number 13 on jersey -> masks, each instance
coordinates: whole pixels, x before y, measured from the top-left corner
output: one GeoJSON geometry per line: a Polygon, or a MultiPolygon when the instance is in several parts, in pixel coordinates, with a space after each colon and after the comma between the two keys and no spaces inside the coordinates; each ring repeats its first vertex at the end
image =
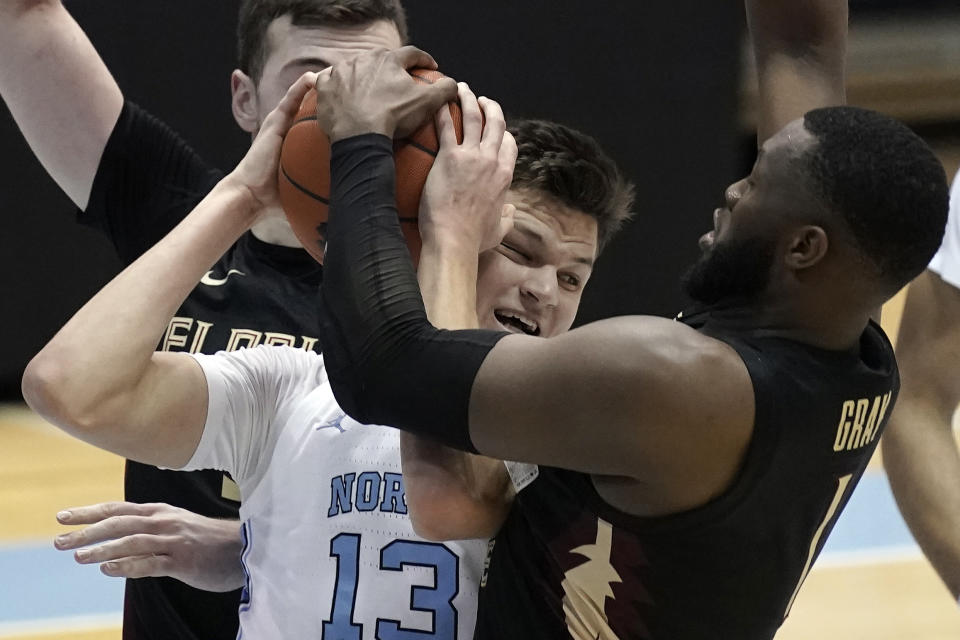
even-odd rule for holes
{"type": "MultiPolygon", "coordinates": [[[[458,593],[459,557],[442,544],[403,540],[396,540],[381,548],[379,570],[392,572],[403,571],[405,566],[433,568],[434,586],[412,586],[409,598],[411,610],[431,614],[432,630],[405,629],[397,619],[377,618],[375,631],[377,640],[421,640],[426,639],[457,640],[457,612],[452,602],[458,593]]],[[[360,576],[359,570],[361,539],[360,534],[342,533],[332,539],[330,552],[337,564],[334,598],[330,619],[323,622],[323,640],[363,640],[363,625],[353,621],[360,576]]]]}

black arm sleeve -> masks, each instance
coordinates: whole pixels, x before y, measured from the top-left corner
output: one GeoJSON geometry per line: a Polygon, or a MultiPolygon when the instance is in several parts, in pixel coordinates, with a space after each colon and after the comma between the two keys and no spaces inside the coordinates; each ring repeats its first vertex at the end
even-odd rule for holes
{"type": "Polygon", "coordinates": [[[104,232],[112,242],[122,260],[128,265],[161,239],[180,222],[213,187],[224,174],[208,165],[168,126],[132,102],[126,102],[104,149],[93,184],[87,208],[76,215],[79,222],[104,232]]]}
{"type": "Polygon", "coordinates": [[[383,135],[370,134],[339,141],[333,145],[331,160],[331,201],[324,269],[325,276],[320,299],[321,333],[326,367],[334,394],[344,411],[362,423],[390,425],[429,438],[458,449],[476,452],[469,437],[468,418],[469,402],[474,378],[487,354],[505,333],[473,330],[442,332],[428,322],[412,261],[401,234],[394,198],[394,167],[391,141],[383,135]]]}

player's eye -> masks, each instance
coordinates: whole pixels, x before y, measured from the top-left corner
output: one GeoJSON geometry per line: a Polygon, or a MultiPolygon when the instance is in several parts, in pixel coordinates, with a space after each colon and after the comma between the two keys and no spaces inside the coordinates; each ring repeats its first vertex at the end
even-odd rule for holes
{"type": "Polygon", "coordinates": [[[559,275],[560,281],[570,289],[575,289],[579,288],[581,283],[581,279],[574,274],[565,274],[563,273],[559,275]]]}

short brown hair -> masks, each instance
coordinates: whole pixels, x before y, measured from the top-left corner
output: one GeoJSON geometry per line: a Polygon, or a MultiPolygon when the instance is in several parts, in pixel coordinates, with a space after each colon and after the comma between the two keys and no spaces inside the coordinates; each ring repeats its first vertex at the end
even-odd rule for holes
{"type": "Polygon", "coordinates": [[[527,119],[511,119],[509,129],[518,144],[518,157],[514,172],[512,187],[533,189],[550,195],[565,205],[583,212],[595,218],[598,223],[598,252],[603,249],[609,240],[633,215],[634,185],[623,176],[615,162],[607,155],[593,138],[569,127],[551,121],[527,119]]]}
{"type": "Polygon", "coordinates": [[[352,26],[365,25],[382,20],[395,23],[402,42],[406,43],[408,38],[405,12],[399,0],[243,0],[240,7],[237,33],[238,45],[238,67],[258,83],[268,54],[266,36],[269,25],[278,18],[289,15],[294,26],[352,26]]]}

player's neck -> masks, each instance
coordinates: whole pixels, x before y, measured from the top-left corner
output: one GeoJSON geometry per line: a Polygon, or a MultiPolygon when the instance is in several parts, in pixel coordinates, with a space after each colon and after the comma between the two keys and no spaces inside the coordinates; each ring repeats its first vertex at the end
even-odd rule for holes
{"type": "Polygon", "coordinates": [[[803,295],[779,296],[764,295],[750,302],[726,306],[722,305],[710,314],[727,326],[738,327],[755,335],[775,336],[830,350],[847,350],[857,345],[870,316],[869,310],[865,309],[861,313],[835,305],[828,305],[817,299],[804,300],[803,295]]]}
{"type": "Polygon", "coordinates": [[[289,225],[284,218],[273,216],[265,216],[259,220],[251,227],[251,231],[255,237],[263,242],[276,245],[298,248],[302,246],[289,225]]]}

